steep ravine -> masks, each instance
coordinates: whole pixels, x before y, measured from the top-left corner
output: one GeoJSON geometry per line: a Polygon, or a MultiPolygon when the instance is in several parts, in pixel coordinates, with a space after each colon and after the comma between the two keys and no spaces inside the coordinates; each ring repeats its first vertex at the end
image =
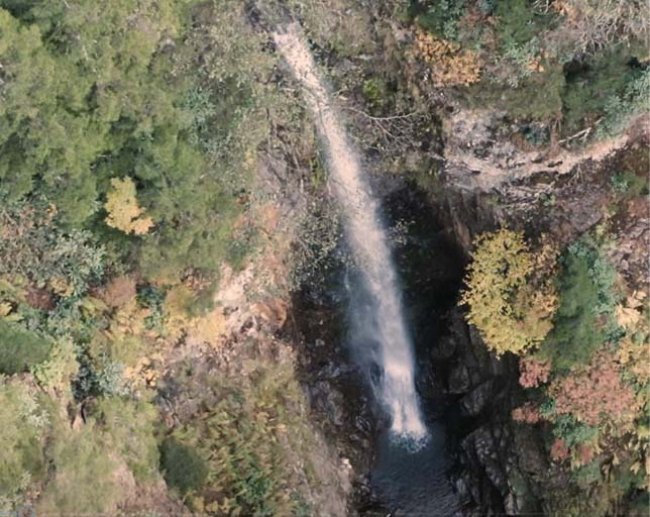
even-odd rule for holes
{"type": "MultiPolygon", "coordinates": [[[[444,471],[458,502],[452,514],[473,515],[544,513],[544,493],[563,480],[552,477],[540,428],[513,423],[510,412],[523,401],[516,358],[508,355],[498,359],[488,354],[479,334],[465,322],[464,311],[457,303],[472,239],[480,233],[505,224],[525,228],[532,237],[548,231],[562,244],[571,241],[600,221],[598,207],[610,196],[609,175],[628,157],[637,155],[639,144],[634,144],[600,162],[587,163],[592,175],[577,186],[575,180],[584,170],[584,166],[553,187],[555,197],[574,201],[551,211],[534,194],[527,201],[508,193],[495,200],[495,195],[446,187],[433,194],[400,179],[382,178],[383,204],[393,236],[396,259],[404,285],[407,320],[415,339],[418,365],[416,384],[429,425],[444,433],[444,471]]],[[[306,290],[294,294],[295,328],[300,344],[300,373],[310,395],[313,410],[331,440],[354,467],[357,481],[353,511],[363,515],[399,515],[405,506],[404,494],[390,493],[388,501],[373,485],[373,470],[380,463],[382,420],[343,341],[345,326],[343,279],[345,272],[341,266],[320,291],[306,290]]],[[[636,277],[648,261],[640,252],[647,237],[641,221],[621,237],[620,251],[613,259],[620,269],[636,277]]],[[[513,185],[513,191],[547,191],[545,178],[539,175],[526,185],[513,185]]],[[[430,467],[430,494],[436,494],[436,470],[430,467]]],[[[421,465],[413,465],[403,476],[419,475],[421,465]]]]}
{"type": "MultiPolygon", "coordinates": [[[[477,335],[469,329],[457,304],[467,252],[462,246],[452,223],[459,200],[448,198],[433,199],[412,184],[398,184],[391,187],[382,200],[393,231],[397,263],[403,280],[408,323],[414,336],[417,358],[417,387],[427,422],[437,444],[424,455],[406,458],[401,480],[399,465],[384,465],[381,452],[386,446],[382,431],[386,426],[345,342],[344,280],[345,270],[333,273],[329,287],[318,293],[305,289],[294,296],[294,329],[300,342],[300,375],[307,388],[314,413],[343,456],[350,459],[358,479],[353,511],[363,515],[412,514],[415,498],[426,498],[419,508],[435,509],[440,515],[463,514],[482,514],[536,510],[535,502],[527,496],[530,491],[518,470],[513,452],[516,437],[509,423],[510,402],[517,387],[517,369],[512,361],[490,359],[477,335]],[[393,473],[392,482],[387,485],[381,471],[388,469],[393,473]],[[449,493],[453,494],[453,504],[448,501],[449,493]]],[[[484,212],[478,209],[460,211],[469,218],[461,222],[472,232],[489,223],[489,218],[471,218],[484,212]]]]}

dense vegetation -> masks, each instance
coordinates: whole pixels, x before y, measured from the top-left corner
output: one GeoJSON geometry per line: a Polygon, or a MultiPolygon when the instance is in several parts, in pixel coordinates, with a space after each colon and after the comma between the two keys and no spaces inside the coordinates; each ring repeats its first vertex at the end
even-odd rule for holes
{"type": "Polygon", "coordinates": [[[646,93],[650,79],[646,65],[649,24],[642,1],[559,0],[542,2],[512,0],[507,2],[458,0],[460,1],[412,1],[408,14],[427,35],[416,44],[415,53],[431,66],[434,79],[441,86],[456,87],[457,93],[469,106],[503,108],[512,118],[536,122],[536,134],[526,136],[533,143],[538,144],[570,137],[579,132],[581,136],[611,134],[621,129],[626,120],[647,108],[646,93]],[[445,67],[439,66],[441,54],[445,67]]]}
{"type": "Polygon", "coordinates": [[[300,472],[289,441],[274,445],[269,441],[278,424],[303,430],[301,443],[310,444],[301,395],[287,364],[283,375],[272,361],[257,367],[259,386],[237,385],[224,379],[218,389],[221,405],[174,430],[166,430],[154,400],[161,377],[163,350],[185,340],[213,345],[221,338],[223,314],[214,308],[212,299],[220,268],[227,262],[239,269],[250,249],[255,228],[247,221],[257,146],[268,137],[269,117],[259,115],[270,106],[281,112],[284,100],[267,80],[275,61],[248,23],[241,2],[150,1],[146,0],[53,2],[0,0],[0,391],[2,415],[0,474],[0,514],[33,505],[39,513],[66,515],[112,513],[135,503],[134,491],[146,493],[166,479],[178,498],[200,511],[267,514],[307,504],[297,492],[287,500],[283,489],[300,472]],[[260,415],[278,406],[283,413],[271,423],[258,422],[260,415]],[[195,478],[208,482],[204,491],[220,490],[204,503],[195,478]],[[283,382],[283,393],[268,392],[268,378],[283,382]],[[177,458],[195,454],[206,472],[177,458]],[[233,420],[245,419],[235,428],[233,420]]]}
{"type": "Polygon", "coordinates": [[[271,58],[260,52],[236,5],[222,6],[216,14],[209,3],[192,7],[192,2],[88,2],[62,3],[9,1],[0,14],[3,43],[0,52],[3,66],[1,156],[2,197],[7,201],[28,203],[36,197],[57,207],[59,226],[69,230],[89,230],[112,252],[109,258],[116,263],[128,256],[128,262],[149,277],[177,276],[190,268],[211,272],[227,257],[233,222],[243,210],[240,198],[249,186],[250,168],[244,158],[264,136],[264,124],[246,125],[246,120],[261,110],[263,78],[271,58]],[[119,224],[120,212],[147,213],[133,224],[119,224]],[[215,23],[221,16],[223,24],[241,32],[237,37],[224,31],[212,31],[208,23],[215,23]]]}
{"type": "Polygon", "coordinates": [[[580,515],[590,511],[602,516],[612,510],[623,497],[644,492],[647,487],[646,455],[649,447],[647,393],[650,374],[648,358],[650,335],[646,292],[627,289],[607,259],[602,238],[587,236],[568,247],[561,258],[559,270],[541,268],[536,271],[556,281],[559,304],[551,307],[544,299],[517,306],[520,316],[507,309],[521,289],[536,289],[533,282],[520,272],[530,258],[521,233],[503,230],[478,240],[472,268],[467,280],[469,288],[464,300],[469,306],[469,320],[479,328],[488,346],[498,352],[508,351],[520,356],[520,385],[530,390],[530,400],[513,412],[513,419],[526,424],[545,425],[549,441],[549,454],[556,463],[569,469],[574,483],[548,497],[551,511],[580,515]],[[539,317],[539,313],[550,314],[554,320],[543,335],[525,322],[539,317]],[[530,345],[522,348],[512,326],[524,335],[530,345]],[[503,316],[480,317],[494,306],[503,316]],[[514,323],[503,323],[504,316],[515,319],[514,323]],[[592,492],[593,498],[584,499],[584,491],[592,492]]]}

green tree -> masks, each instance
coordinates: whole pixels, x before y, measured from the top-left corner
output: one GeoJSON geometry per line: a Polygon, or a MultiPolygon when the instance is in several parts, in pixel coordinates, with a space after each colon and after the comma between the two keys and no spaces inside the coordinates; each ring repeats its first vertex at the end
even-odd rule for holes
{"type": "Polygon", "coordinates": [[[53,345],[51,341],[47,338],[25,329],[21,328],[18,324],[0,319],[0,374],[14,374],[29,371],[30,367],[37,365],[47,360],[53,345]]]}
{"type": "Polygon", "coordinates": [[[0,419],[2,423],[0,430],[0,512],[12,512],[22,505],[24,493],[32,482],[40,480],[45,474],[45,458],[43,452],[43,435],[48,422],[47,417],[37,400],[34,392],[18,382],[9,382],[0,375],[0,419]]]}

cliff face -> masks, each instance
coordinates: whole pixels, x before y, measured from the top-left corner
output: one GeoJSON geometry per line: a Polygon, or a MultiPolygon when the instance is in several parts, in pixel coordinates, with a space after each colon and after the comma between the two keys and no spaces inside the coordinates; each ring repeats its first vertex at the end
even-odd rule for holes
{"type": "MultiPolygon", "coordinates": [[[[466,254],[471,252],[473,238],[482,232],[500,227],[521,228],[533,239],[545,234],[562,248],[599,225],[607,227],[610,239],[618,244],[606,256],[632,289],[646,290],[648,286],[649,210],[647,198],[642,195],[621,195],[612,190],[612,177],[622,170],[646,179],[648,168],[648,116],[637,118],[621,136],[575,152],[546,149],[535,153],[537,157],[555,155],[553,163],[540,165],[541,160],[514,149],[511,143],[486,137],[486,126],[454,116],[444,125],[452,130],[445,144],[445,155],[451,157],[444,167],[443,212],[447,227],[466,254]],[[507,159],[503,159],[503,149],[509,149],[507,159]]],[[[480,514],[487,512],[515,514],[548,511],[545,501],[548,494],[569,481],[567,472],[553,466],[546,450],[544,434],[539,427],[514,423],[509,413],[525,399],[518,381],[519,371],[516,359],[511,356],[498,359],[486,353],[485,344],[476,330],[466,324],[461,307],[448,311],[448,332],[431,347],[437,374],[443,378],[443,393],[456,395],[465,423],[458,428],[460,442],[456,454],[458,463],[452,474],[459,492],[469,504],[468,511],[480,514]]]]}

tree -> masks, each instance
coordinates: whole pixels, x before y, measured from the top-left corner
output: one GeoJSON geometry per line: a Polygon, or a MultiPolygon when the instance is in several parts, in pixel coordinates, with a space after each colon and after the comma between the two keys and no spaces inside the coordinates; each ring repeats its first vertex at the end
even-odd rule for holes
{"type": "Polygon", "coordinates": [[[534,255],[524,240],[523,234],[505,229],[480,236],[475,243],[476,247],[466,280],[467,288],[463,294],[461,302],[469,306],[467,320],[478,328],[488,347],[498,355],[508,352],[520,354],[540,343],[552,328],[552,317],[557,307],[557,297],[547,274],[555,263],[555,252],[547,245],[534,255]]]}
{"type": "Polygon", "coordinates": [[[9,382],[0,376],[0,419],[3,423],[0,427],[0,449],[2,453],[0,460],[0,513],[7,514],[13,513],[23,500],[23,495],[31,482],[38,480],[46,474],[42,439],[47,422],[47,417],[37,400],[35,392],[19,382],[9,382]]]}
{"type": "Polygon", "coordinates": [[[153,225],[153,220],[149,217],[144,215],[137,201],[135,185],[132,179],[128,176],[122,179],[118,178],[111,179],[111,185],[112,189],[107,193],[107,200],[104,206],[108,214],[105,220],[108,226],[118,229],[126,233],[132,233],[136,235],[141,235],[146,234],[153,225]]]}
{"type": "Polygon", "coordinates": [[[622,370],[614,355],[608,352],[598,352],[588,366],[578,368],[569,376],[559,379],[552,385],[551,390],[555,398],[557,415],[571,414],[579,421],[591,426],[598,426],[608,421],[617,425],[619,433],[629,428],[638,415],[639,404],[631,387],[621,380],[622,370]]]}

